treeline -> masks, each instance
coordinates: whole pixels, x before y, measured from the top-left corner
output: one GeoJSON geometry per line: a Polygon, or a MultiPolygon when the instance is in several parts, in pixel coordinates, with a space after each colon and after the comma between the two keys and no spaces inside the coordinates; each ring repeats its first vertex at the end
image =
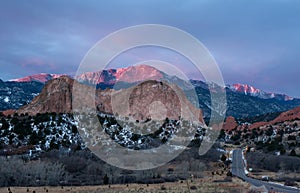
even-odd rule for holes
{"type": "Polygon", "coordinates": [[[197,147],[193,147],[193,148],[186,150],[173,160],[165,165],[158,168],[148,170],[136,171],[126,170],[111,166],[93,155],[93,153],[88,150],[81,150],[68,153],[57,150],[53,150],[42,153],[38,160],[25,160],[20,156],[16,155],[7,157],[3,156],[0,157],[1,164],[0,171],[0,186],[43,186],[47,185],[54,186],[75,186],[90,185],[113,184],[141,183],[145,184],[169,182],[173,182],[189,178],[191,175],[195,177],[203,177],[203,171],[208,169],[210,161],[219,161],[221,154],[213,148],[204,156],[199,156],[197,147]]]}
{"type": "MultiPolygon", "coordinates": [[[[274,172],[278,172],[289,173],[289,172],[300,173],[300,158],[295,156],[289,156],[285,155],[281,156],[271,155],[273,154],[267,154],[256,152],[248,152],[246,155],[247,162],[249,167],[254,168],[257,170],[266,170],[274,172]]],[[[300,181],[300,175],[299,177],[298,181],[299,179],[300,181]]]]}

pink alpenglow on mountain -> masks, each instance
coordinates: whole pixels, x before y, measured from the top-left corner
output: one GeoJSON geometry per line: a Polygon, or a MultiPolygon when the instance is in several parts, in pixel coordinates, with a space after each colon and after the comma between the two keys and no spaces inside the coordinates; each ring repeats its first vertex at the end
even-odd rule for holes
{"type": "Polygon", "coordinates": [[[245,84],[234,84],[231,86],[229,86],[230,89],[237,92],[242,93],[246,95],[248,95],[258,97],[264,99],[273,99],[273,98],[286,101],[295,99],[291,97],[284,94],[271,93],[263,91],[252,86],[245,84]]]}
{"type": "Polygon", "coordinates": [[[67,76],[64,74],[53,74],[43,73],[39,73],[41,74],[30,75],[32,76],[27,76],[22,78],[14,79],[13,79],[9,81],[16,82],[30,82],[34,81],[38,82],[45,83],[50,80],[61,77],[62,76],[67,76]]]}
{"type": "Polygon", "coordinates": [[[124,68],[112,69],[105,70],[96,72],[87,72],[76,77],[77,80],[82,81],[88,82],[94,84],[98,84],[102,83],[109,84],[114,84],[119,81],[122,82],[126,82],[131,83],[143,81],[148,80],[160,80],[166,75],[160,71],[153,67],[146,65],[139,65],[137,66],[132,66],[124,68]]]}
{"type": "Polygon", "coordinates": [[[261,90],[255,88],[249,85],[245,84],[234,84],[233,87],[236,91],[240,92],[244,92],[246,94],[257,94],[261,92],[261,90]]]}
{"type": "Polygon", "coordinates": [[[153,67],[146,65],[141,65],[137,66],[133,66],[126,68],[120,68],[118,69],[116,74],[116,78],[118,81],[129,82],[137,82],[147,80],[149,79],[154,80],[159,80],[163,78],[164,76],[164,74],[160,71],[153,67]],[[134,79],[131,77],[135,77],[134,79]]]}

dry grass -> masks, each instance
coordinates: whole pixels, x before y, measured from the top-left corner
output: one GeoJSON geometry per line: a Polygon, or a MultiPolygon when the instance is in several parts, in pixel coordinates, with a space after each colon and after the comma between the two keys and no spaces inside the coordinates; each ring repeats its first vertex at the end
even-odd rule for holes
{"type": "MultiPolygon", "coordinates": [[[[224,183],[220,182],[211,182],[216,178],[200,178],[202,179],[197,179],[185,181],[181,181],[173,183],[153,184],[148,185],[144,184],[115,185],[107,186],[109,185],[97,186],[93,186],[71,187],[29,187],[27,192],[31,193],[34,191],[37,193],[47,193],[45,192],[54,193],[103,193],[101,192],[114,193],[130,192],[134,193],[136,192],[143,193],[163,193],[174,192],[178,193],[201,192],[209,193],[211,192],[230,193],[234,193],[247,192],[250,186],[246,183],[234,178],[232,182],[228,182],[224,183]]],[[[11,187],[10,189],[12,193],[26,193],[28,188],[24,187],[11,187]]],[[[0,193],[9,193],[8,188],[0,188],[0,193]]]]}

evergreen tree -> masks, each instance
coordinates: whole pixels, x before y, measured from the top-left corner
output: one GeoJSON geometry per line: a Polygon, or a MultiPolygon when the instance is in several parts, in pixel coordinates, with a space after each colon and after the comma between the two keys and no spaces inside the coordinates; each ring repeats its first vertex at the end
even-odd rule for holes
{"type": "Polygon", "coordinates": [[[106,173],[105,176],[103,178],[103,184],[107,185],[109,182],[109,178],[106,173]]]}
{"type": "Polygon", "coordinates": [[[297,156],[296,152],[293,148],[290,153],[290,156],[297,156]]]}

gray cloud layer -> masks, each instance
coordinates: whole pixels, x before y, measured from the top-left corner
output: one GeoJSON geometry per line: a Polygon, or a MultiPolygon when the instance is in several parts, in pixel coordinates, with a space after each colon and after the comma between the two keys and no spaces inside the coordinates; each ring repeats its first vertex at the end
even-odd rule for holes
{"type": "Polygon", "coordinates": [[[300,1],[267,0],[257,1],[225,1],[197,0],[183,1],[179,0],[155,1],[140,1],[136,0],[126,1],[60,1],[56,0],[42,1],[35,0],[25,1],[18,1],[2,0],[0,8],[0,79],[9,79],[42,72],[57,73],[74,73],[85,54],[97,41],[115,30],[133,25],[148,23],[155,23],[169,25],[185,30],[203,42],[216,59],[227,83],[247,83],[268,91],[274,91],[300,97],[300,93],[298,77],[300,70],[299,59],[300,35],[300,1]]]}

